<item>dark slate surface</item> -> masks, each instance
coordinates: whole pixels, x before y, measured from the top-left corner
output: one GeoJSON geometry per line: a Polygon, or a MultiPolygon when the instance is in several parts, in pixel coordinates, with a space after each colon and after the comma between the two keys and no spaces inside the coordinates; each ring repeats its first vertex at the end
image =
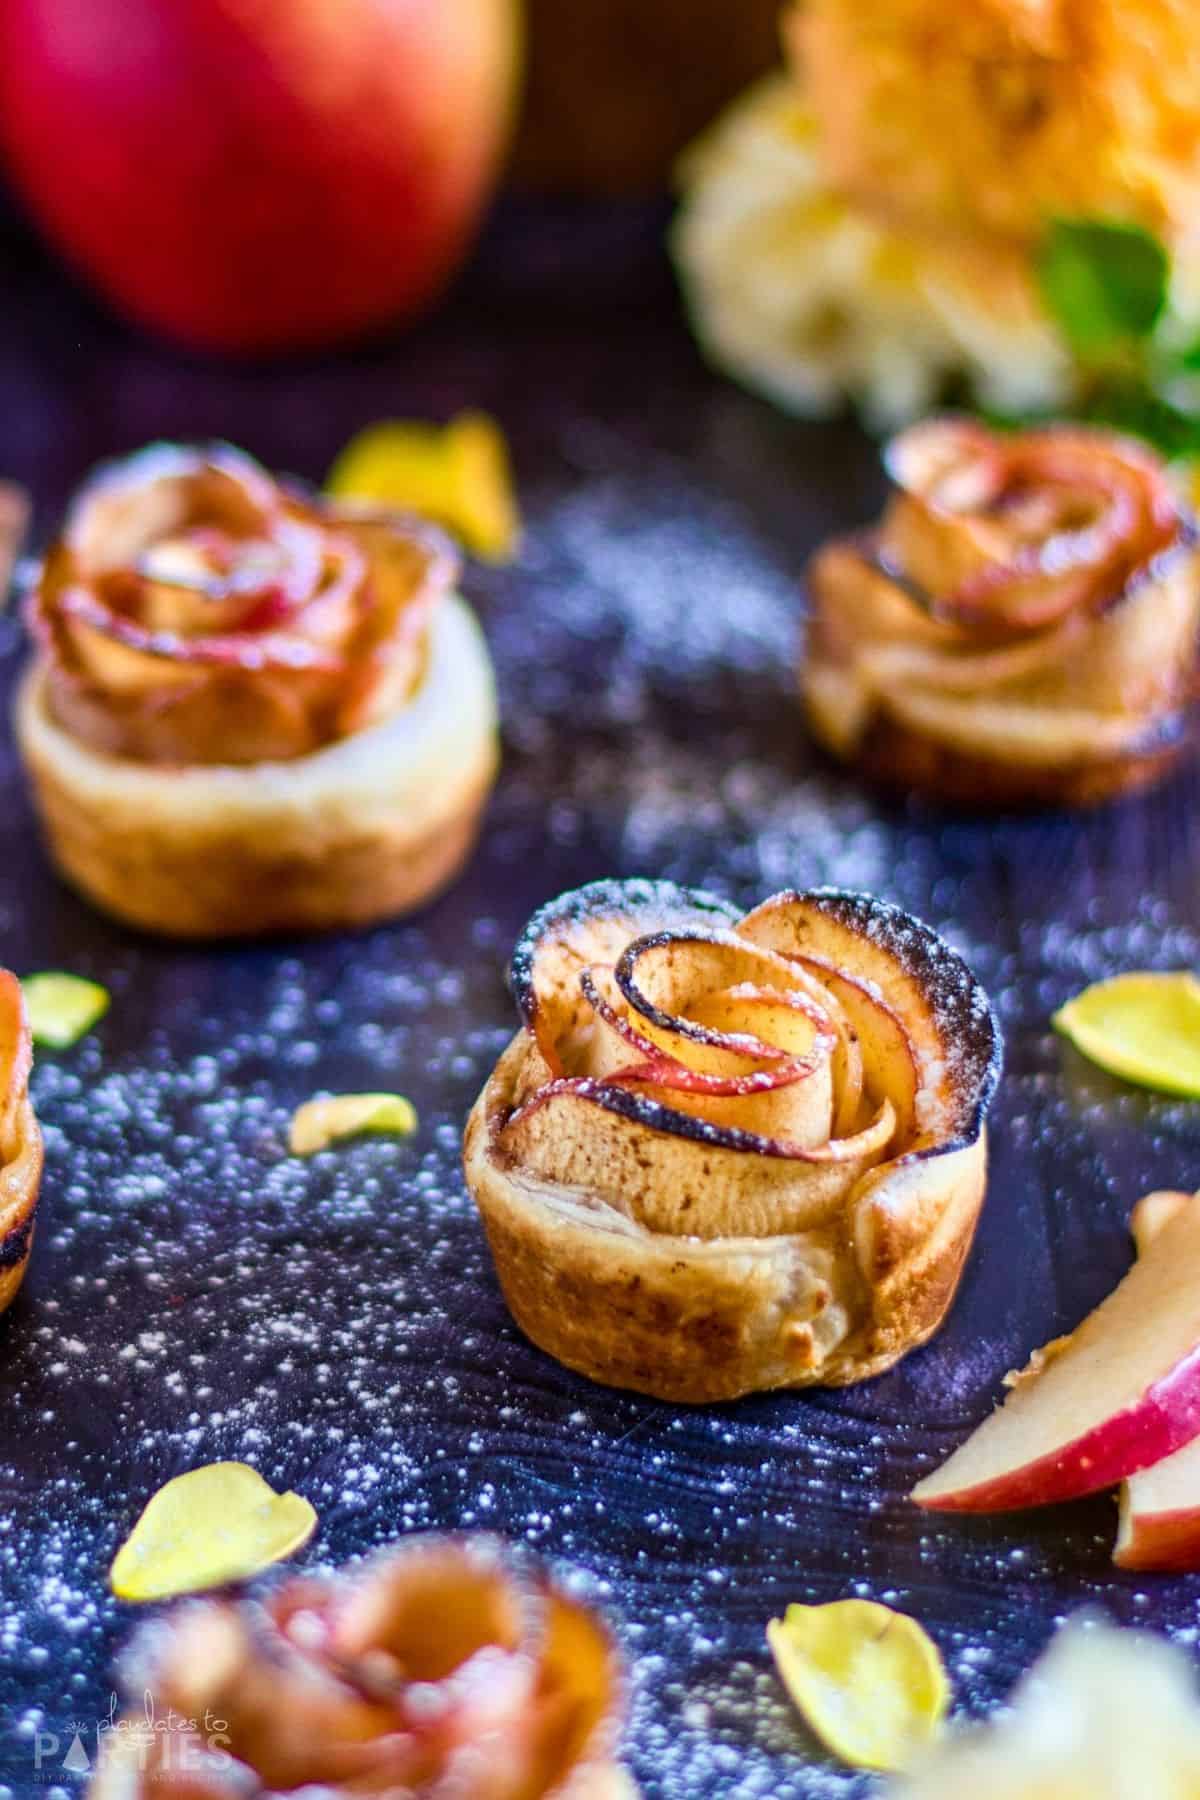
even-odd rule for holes
{"type": "MultiPolygon", "coordinates": [[[[40,853],[10,750],[2,764],[0,911],[8,963],[85,971],[112,986],[112,1014],[77,1051],[40,1058],[34,1085],[50,1151],[32,1275],[0,1338],[0,1799],[81,1785],[60,1763],[77,1722],[86,1748],[109,1709],[111,1658],[134,1616],[106,1596],[105,1567],[146,1496],[171,1474],[218,1457],[243,1457],[314,1499],[322,1521],[308,1559],[338,1561],[414,1527],[487,1524],[583,1567],[619,1621],[637,1674],[630,1756],[649,1796],[841,1796],[859,1791],[794,1724],[770,1674],[762,1627],[785,1602],[870,1593],[915,1612],[944,1645],[962,1708],[996,1702],[1062,1616],[1088,1601],[1193,1642],[1200,1580],[1136,1579],[1111,1570],[1109,1498],[1020,1519],[940,1524],[915,1514],[904,1493],[988,1408],[1004,1371],[1099,1300],[1128,1263],[1127,1210],[1146,1187],[1199,1181],[1197,1111],[1110,1083],[1051,1037],[1050,1010],[1087,980],[1126,967],[1197,963],[1196,773],[1152,797],[1090,816],[980,822],[877,802],[813,754],[796,718],[791,671],[802,558],[823,533],[871,515],[880,491],[874,450],[852,430],[792,424],[703,371],[657,255],[658,218],[509,215],[444,313],[395,345],[275,370],[219,368],[135,341],[19,247],[11,251],[0,339],[0,467],[33,486],[43,531],[91,461],[158,435],[229,436],[270,462],[317,478],[351,430],[385,412],[441,416],[469,403],[494,410],[510,433],[529,527],[517,567],[467,577],[496,651],[506,723],[506,765],[482,847],[457,890],[411,923],[335,941],[202,951],[142,941],[104,922],[54,882],[40,853]],[[514,1021],[502,966],[527,913],[558,889],[608,873],[668,874],[749,902],[782,885],[825,881],[874,889],[944,929],[990,986],[1009,1038],[986,1216],[957,1307],[939,1341],[869,1387],[686,1412],[589,1386],[523,1343],[506,1317],[457,1164],[461,1119],[514,1021]],[[282,1154],[288,1113],[314,1089],[403,1088],[422,1113],[415,1140],[354,1145],[302,1165],[282,1154]],[[37,1729],[62,1740],[35,1773],[37,1729]]],[[[22,654],[13,623],[2,626],[6,676],[22,654]]]]}

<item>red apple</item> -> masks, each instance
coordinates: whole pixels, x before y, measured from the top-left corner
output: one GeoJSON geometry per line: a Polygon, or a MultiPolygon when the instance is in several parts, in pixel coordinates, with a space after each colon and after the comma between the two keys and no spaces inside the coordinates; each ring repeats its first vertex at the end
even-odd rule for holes
{"type": "Polygon", "coordinates": [[[48,237],[118,307],[143,324],[209,350],[246,352],[289,349],[327,342],[410,314],[435,295],[468,244],[506,137],[518,57],[517,0],[85,0],[5,0],[0,9],[0,143],[13,179],[48,237]]]}
{"type": "Polygon", "coordinates": [[[1000,1408],[989,1417],[943,1467],[917,1485],[912,1498],[929,1509],[971,1512],[1007,1510],[1069,1499],[1110,1486],[1172,1454],[1200,1434],[1200,1206],[1186,1204],[1169,1217],[1114,1292],[1039,1366],[1037,1358],[1000,1408]]]}

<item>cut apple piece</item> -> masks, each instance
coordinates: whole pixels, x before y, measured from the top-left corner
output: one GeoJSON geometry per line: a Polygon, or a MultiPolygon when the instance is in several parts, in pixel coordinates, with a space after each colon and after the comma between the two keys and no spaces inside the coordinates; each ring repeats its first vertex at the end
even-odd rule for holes
{"type": "Polygon", "coordinates": [[[1200,1437],[1165,1458],[1122,1483],[1118,1537],[1112,1559],[1122,1568],[1145,1571],[1180,1572],[1200,1570],[1200,1437]]]}
{"type": "Polygon", "coordinates": [[[919,1505],[934,1510],[977,1512],[1010,1510],[1070,1499],[1117,1483],[1183,1448],[1200,1432],[1200,1206],[1182,1206],[1167,1221],[1117,1288],[1079,1327],[1061,1351],[1013,1389],[1006,1400],[941,1468],[918,1484],[912,1495],[919,1505]]]}
{"type": "MultiPolygon", "coordinates": [[[[1166,1572],[1180,1572],[1200,1570],[1200,1437],[1168,1457],[1123,1482],[1120,1497],[1120,1523],[1113,1561],[1127,1569],[1166,1572]]],[[[1145,1256],[1156,1237],[1184,1206],[1195,1206],[1195,1196],[1164,1189],[1145,1195],[1133,1209],[1131,1227],[1139,1255],[1145,1256]]]]}

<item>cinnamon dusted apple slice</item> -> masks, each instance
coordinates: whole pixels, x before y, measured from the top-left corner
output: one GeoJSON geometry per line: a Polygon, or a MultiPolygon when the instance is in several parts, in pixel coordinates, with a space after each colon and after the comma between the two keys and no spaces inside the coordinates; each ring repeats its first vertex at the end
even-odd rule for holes
{"type": "Polygon", "coordinates": [[[936,1330],[952,1298],[982,1200],[986,1165],[984,1118],[998,1072],[999,1038],[987,1000],[960,959],[922,924],[866,895],[781,893],[741,920],[722,900],[668,884],[600,882],[549,904],[532,919],[513,958],[513,985],[523,1024],[486,1085],[466,1128],[465,1171],[488,1232],[504,1292],[518,1322],[543,1349],[594,1378],[674,1400],[709,1401],[767,1388],[860,1380],[885,1368],[936,1330]]]}
{"type": "Polygon", "coordinates": [[[1200,1240],[1200,1206],[1184,1205],[1173,1213],[1120,1284],[1051,1357],[1041,1359],[1014,1388],[1004,1403],[941,1468],[917,1485],[912,1497],[929,1509],[970,1512],[1008,1510],[1070,1499],[1114,1484],[1170,1456],[1200,1434],[1200,1240]]]}

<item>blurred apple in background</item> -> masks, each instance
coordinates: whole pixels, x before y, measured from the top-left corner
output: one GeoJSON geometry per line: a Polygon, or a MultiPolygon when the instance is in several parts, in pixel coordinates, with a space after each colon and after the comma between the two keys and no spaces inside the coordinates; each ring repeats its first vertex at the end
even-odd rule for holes
{"type": "Polygon", "coordinates": [[[504,150],[513,106],[519,55],[518,0],[3,0],[0,10],[0,141],[13,181],[46,235],[119,310],[140,323],[200,348],[230,353],[318,346],[409,315],[433,298],[465,252],[504,150]]]}

